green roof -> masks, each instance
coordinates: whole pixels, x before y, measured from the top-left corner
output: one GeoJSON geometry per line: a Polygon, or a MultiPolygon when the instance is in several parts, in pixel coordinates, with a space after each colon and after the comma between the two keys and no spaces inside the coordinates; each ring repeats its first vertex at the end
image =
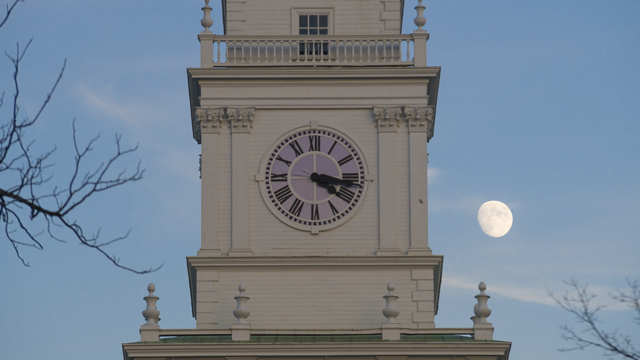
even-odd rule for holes
{"type": "MultiPolygon", "coordinates": [[[[385,342],[388,340],[382,340],[382,334],[375,334],[373,335],[252,335],[251,340],[243,342],[254,343],[333,343],[356,342],[385,342]]],[[[471,336],[457,335],[431,335],[409,334],[401,334],[400,340],[394,342],[472,342],[476,341],[471,336]]],[[[210,336],[182,336],[168,337],[160,339],[159,343],[232,343],[231,335],[212,335],[210,336]]]]}

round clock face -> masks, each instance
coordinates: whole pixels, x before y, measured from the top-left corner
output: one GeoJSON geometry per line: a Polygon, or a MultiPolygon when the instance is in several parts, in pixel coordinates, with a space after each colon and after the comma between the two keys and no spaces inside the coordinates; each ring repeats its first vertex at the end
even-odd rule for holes
{"type": "Polygon", "coordinates": [[[363,202],[368,183],[365,179],[366,165],[360,152],[353,142],[336,131],[320,127],[316,129],[301,130],[288,134],[276,142],[263,161],[265,180],[262,189],[263,196],[270,209],[276,216],[289,225],[302,230],[327,230],[341,225],[353,216],[363,202]]]}

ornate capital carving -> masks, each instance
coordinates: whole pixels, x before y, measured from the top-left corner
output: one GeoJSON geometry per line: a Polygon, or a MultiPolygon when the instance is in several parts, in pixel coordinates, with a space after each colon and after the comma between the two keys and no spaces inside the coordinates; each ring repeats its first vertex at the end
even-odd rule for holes
{"type": "Polygon", "coordinates": [[[252,127],[253,118],[254,114],[254,108],[240,108],[234,109],[228,108],[227,113],[230,123],[230,127],[232,132],[249,132],[252,127]]]}
{"type": "Polygon", "coordinates": [[[201,142],[201,133],[219,133],[221,125],[223,118],[224,120],[225,112],[224,108],[196,108],[194,111],[194,136],[199,143],[201,142]]]}
{"type": "Polygon", "coordinates": [[[410,132],[426,132],[428,136],[428,141],[433,136],[434,114],[434,106],[428,106],[426,107],[404,107],[404,111],[405,117],[407,121],[407,125],[410,132]]]}
{"type": "Polygon", "coordinates": [[[396,132],[400,118],[401,110],[400,108],[373,108],[374,116],[377,123],[379,132],[396,132]]]}

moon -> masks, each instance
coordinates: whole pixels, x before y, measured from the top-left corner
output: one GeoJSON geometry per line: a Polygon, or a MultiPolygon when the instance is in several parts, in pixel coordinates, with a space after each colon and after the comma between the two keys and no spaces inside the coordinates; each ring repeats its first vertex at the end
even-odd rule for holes
{"type": "Polygon", "coordinates": [[[488,201],[482,204],[478,212],[478,222],[483,232],[488,235],[495,238],[505,236],[511,228],[513,221],[513,216],[508,206],[499,201],[488,201]]]}

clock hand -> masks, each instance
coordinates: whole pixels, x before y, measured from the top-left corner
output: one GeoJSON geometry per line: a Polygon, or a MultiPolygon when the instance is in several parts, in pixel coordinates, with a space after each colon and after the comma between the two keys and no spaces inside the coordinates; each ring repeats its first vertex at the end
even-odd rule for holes
{"type": "Polygon", "coordinates": [[[317,185],[321,187],[326,188],[330,194],[336,194],[337,192],[334,186],[324,183],[320,182],[316,182],[317,185]]]}
{"type": "Polygon", "coordinates": [[[318,176],[318,181],[331,184],[337,184],[346,186],[350,187],[355,185],[356,186],[360,186],[360,185],[353,182],[352,180],[340,179],[328,175],[320,174],[318,176]]]}

